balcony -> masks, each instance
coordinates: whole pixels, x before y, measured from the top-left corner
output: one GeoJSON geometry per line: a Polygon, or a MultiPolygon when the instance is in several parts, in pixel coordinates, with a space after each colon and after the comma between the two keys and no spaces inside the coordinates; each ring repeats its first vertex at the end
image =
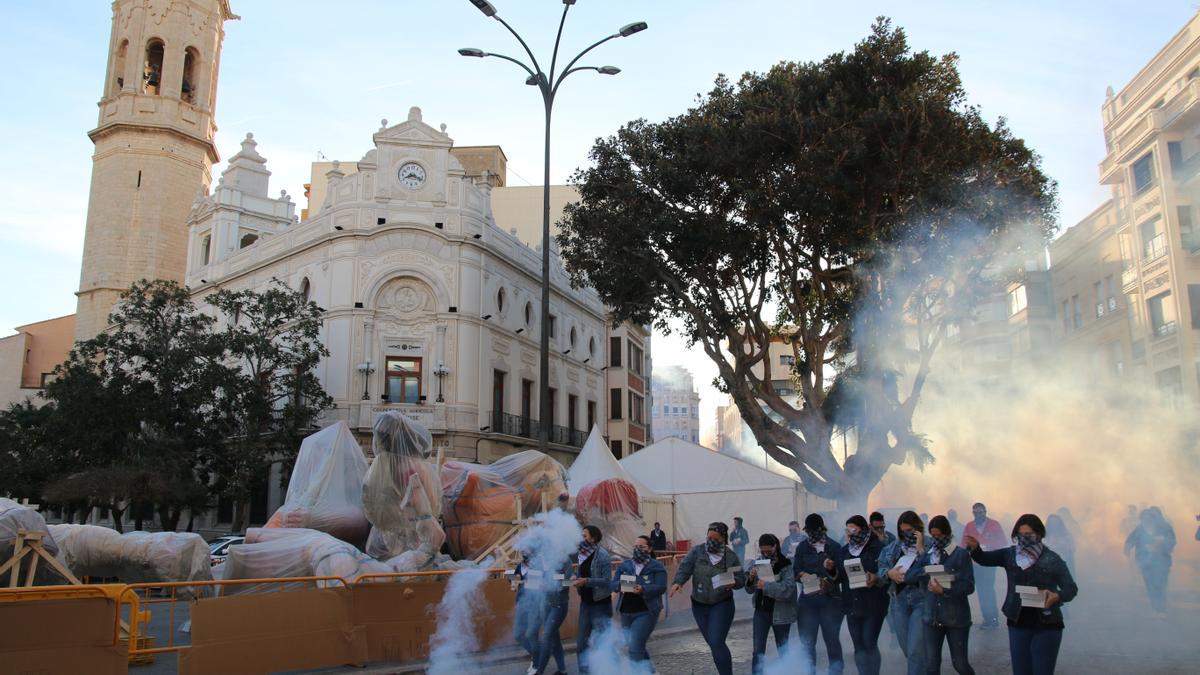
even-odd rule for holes
{"type": "Polygon", "coordinates": [[[1122,284],[1122,289],[1124,293],[1130,293],[1135,292],[1138,279],[1138,271],[1135,265],[1131,264],[1122,270],[1121,276],[1122,284]]]}
{"type": "Polygon", "coordinates": [[[1164,257],[1168,251],[1166,233],[1160,233],[1144,243],[1143,254],[1143,266],[1164,257]]]}
{"type": "MultiPolygon", "coordinates": [[[[537,440],[541,426],[538,420],[528,417],[510,414],[498,411],[493,411],[490,416],[491,422],[490,432],[533,440],[537,440]]],[[[548,443],[564,446],[579,448],[586,442],[587,434],[583,431],[555,425],[550,425],[548,443]]]]}
{"type": "Polygon", "coordinates": [[[1154,338],[1157,339],[1165,338],[1176,334],[1177,324],[1175,321],[1169,321],[1167,322],[1159,323],[1153,327],[1154,338]]]}

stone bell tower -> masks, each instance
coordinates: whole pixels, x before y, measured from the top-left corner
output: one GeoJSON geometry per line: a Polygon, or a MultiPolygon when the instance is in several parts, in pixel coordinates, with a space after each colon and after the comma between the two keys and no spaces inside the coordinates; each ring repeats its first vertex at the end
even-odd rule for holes
{"type": "Polygon", "coordinates": [[[239,18],[232,13],[228,0],[115,0],[106,78],[99,106],[99,122],[89,135],[95,146],[75,331],[76,340],[89,339],[107,327],[107,317],[122,291],[141,278],[183,281],[185,271],[188,233],[186,219],[197,193],[209,190],[212,164],[220,160],[214,143],[216,94],[224,21],[239,18]]]}

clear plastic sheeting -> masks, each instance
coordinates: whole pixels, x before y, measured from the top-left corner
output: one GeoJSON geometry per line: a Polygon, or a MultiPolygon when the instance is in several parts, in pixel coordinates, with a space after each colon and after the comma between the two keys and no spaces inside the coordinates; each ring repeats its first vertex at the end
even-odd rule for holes
{"type": "MultiPolygon", "coordinates": [[[[392,571],[387,565],[371,558],[354,546],[323,532],[301,528],[252,528],[247,531],[245,543],[231,547],[219,575],[224,580],[282,578],[321,576],[340,577],[348,582],[361,574],[392,571]]],[[[258,584],[230,585],[225,587],[224,594],[229,595],[254,591],[291,589],[298,587],[311,586],[312,582],[298,582],[295,586],[288,584],[271,584],[258,588],[258,584]]],[[[319,587],[338,586],[340,582],[316,582],[319,587]]]]}
{"type": "Polygon", "coordinates": [[[639,510],[639,500],[637,488],[630,482],[617,477],[589,482],[581,488],[576,496],[575,513],[581,524],[599,526],[604,536],[601,544],[614,554],[624,557],[631,555],[634,541],[637,537],[648,533],[639,510]]]}
{"type": "Polygon", "coordinates": [[[442,485],[437,465],[429,460],[432,453],[432,436],[422,425],[396,411],[388,411],[377,417],[373,432],[374,459],[366,475],[363,488],[363,506],[373,527],[367,545],[367,550],[373,558],[388,559],[409,551],[421,551],[431,559],[441,548],[446,536],[439,522],[442,509],[442,485]]]}
{"type": "Polygon", "coordinates": [[[365,544],[370,527],[363,505],[363,481],[369,467],[362,450],[346,422],[340,421],[305,438],[301,446],[288,486],[284,505],[270,518],[266,528],[306,528],[325,532],[361,548],[365,544]]]}
{"type": "MultiPolygon", "coordinates": [[[[59,545],[57,557],[76,577],[116,578],[125,583],[204,581],[212,579],[208,545],[200,535],[193,533],[171,532],[145,532],[139,531],[121,534],[107,527],[72,524],[48,525],[50,532],[59,545]]],[[[190,592],[180,588],[179,597],[190,597],[190,592]]]]}
{"type": "Polygon", "coordinates": [[[449,460],[441,469],[443,496],[443,515],[449,551],[457,559],[475,559],[502,537],[519,517],[516,504],[517,489],[505,483],[504,479],[489,466],[449,460]]]}
{"type": "MultiPolygon", "coordinates": [[[[0,498],[0,564],[7,562],[13,555],[19,530],[43,533],[42,546],[47,553],[57,556],[59,549],[53,536],[49,531],[43,516],[34,509],[5,498],[0,498]]],[[[35,585],[52,585],[66,583],[62,576],[43,562],[39,564],[34,581],[35,585]]],[[[27,569],[28,561],[22,563],[22,570],[27,569]]]]}
{"type": "Polygon", "coordinates": [[[559,497],[568,494],[567,482],[568,476],[566,469],[556,460],[536,450],[527,450],[522,452],[506,456],[486,467],[500,477],[503,483],[515,489],[521,497],[523,517],[532,517],[535,513],[554,507],[559,497]]]}

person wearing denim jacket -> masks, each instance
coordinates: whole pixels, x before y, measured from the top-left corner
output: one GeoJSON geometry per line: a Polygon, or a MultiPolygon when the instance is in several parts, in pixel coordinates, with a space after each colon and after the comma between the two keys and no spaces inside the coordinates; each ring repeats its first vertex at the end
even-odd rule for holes
{"type": "Polygon", "coordinates": [[[1007,576],[1007,591],[1002,611],[1007,619],[1011,659],[1014,675],[1053,674],[1065,626],[1061,607],[1077,596],[1078,588],[1065,562],[1059,555],[1044,545],[1045,527],[1040,518],[1033,514],[1023,514],[1016,522],[1011,535],[1015,545],[985,552],[974,538],[964,537],[964,544],[971,552],[972,560],[983,566],[1005,568],[1007,576]],[[1031,586],[1041,590],[1046,608],[1024,607],[1015,586],[1031,586]]]}
{"type": "Polygon", "coordinates": [[[797,590],[791,561],[780,550],[782,544],[774,534],[764,533],[758,540],[760,559],[770,560],[775,581],[759,580],[754,561],[748,561],[749,572],[745,591],[753,597],[754,612],[753,621],[752,672],[756,675],[762,675],[768,634],[773,631],[778,653],[784,654],[792,625],[797,619],[797,590]]]}
{"type": "Polygon", "coordinates": [[[948,643],[954,670],[960,675],[974,675],[968,656],[968,642],[971,624],[971,612],[968,598],[975,590],[973,563],[967,550],[955,545],[948,518],[940,515],[930,519],[926,551],[919,556],[907,572],[906,581],[915,582],[924,599],[923,619],[925,626],[925,673],[936,675],[941,670],[943,641],[948,643]],[[946,573],[953,574],[952,584],[945,588],[925,570],[929,565],[943,565],[946,573]]]}
{"type": "Polygon", "coordinates": [[[860,675],[879,675],[882,661],[878,645],[879,637],[888,612],[889,597],[878,576],[879,560],[884,547],[883,540],[872,531],[866,519],[860,515],[853,515],[845,522],[846,544],[842,547],[840,558],[834,563],[845,572],[847,560],[857,559],[862,565],[867,585],[860,588],[850,589],[848,576],[842,574],[842,595],[847,627],[853,643],[855,664],[860,675]]]}
{"type": "Polygon", "coordinates": [[[802,658],[807,659],[807,672],[815,672],[817,636],[819,632],[827,650],[829,675],[840,675],[845,668],[840,639],[841,624],[844,618],[844,608],[842,598],[842,580],[845,575],[837,562],[842,556],[841,546],[828,535],[822,516],[813,512],[805,518],[804,529],[808,538],[797,546],[793,566],[798,582],[805,575],[812,575],[820,579],[820,590],[806,592],[801,585],[797,609],[799,638],[801,642],[802,658]]]}
{"type": "Polygon", "coordinates": [[[593,631],[598,635],[609,628],[612,619],[611,584],[612,573],[611,554],[599,544],[603,537],[601,530],[596,525],[585,525],[582,530],[582,538],[575,560],[578,574],[573,583],[580,597],[580,605],[576,640],[578,665],[581,673],[589,673],[589,653],[593,631]]]}
{"type": "Polygon", "coordinates": [[[913,563],[924,551],[924,524],[914,511],[906,511],[899,516],[897,523],[897,540],[886,546],[879,558],[879,579],[891,596],[890,613],[901,649],[907,660],[906,675],[921,675],[925,672],[924,663],[925,640],[924,636],[923,597],[917,584],[908,580],[907,569],[900,566],[902,560],[913,563]]]}
{"type": "Polygon", "coordinates": [[[610,589],[612,593],[619,593],[617,608],[621,624],[624,631],[631,661],[652,667],[646,644],[657,623],[663,604],[663,596],[667,589],[667,572],[662,563],[652,557],[652,540],[647,536],[639,536],[635,541],[632,557],[621,562],[617,567],[612,578],[610,589]],[[634,592],[621,592],[621,576],[635,576],[634,592]]]}
{"type": "Polygon", "coordinates": [[[673,597],[689,579],[692,583],[690,596],[693,616],[700,631],[711,651],[718,675],[733,675],[732,656],[726,643],[726,639],[734,617],[733,591],[745,587],[745,574],[742,567],[742,562],[728,545],[728,526],[722,522],[713,522],[708,525],[705,543],[694,546],[679,564],[670,593],[673,597]],[[732,575],[733,584],[714,587],[714,581],[717,575],[732,575]]]}
{"type": "Polygon", "coordinates": [[[568,558],[561,561],[557,569],[551,568],[535,559],[529,569],[543,568],[539,588],[529,588],[528,583],[528,570],[526,574],[526,588],[522,589],[525,594],[532,592],[541,597],[542,608],[536,659],[528,672],[532,675],[543,675],[552,656],[556,662],[557,669],[555,675],[565,672],[565,658],[560,635],[560,628],[566,617],[569,609],[569,589],[554,580],[554,574],[562,574],[565,578],[570,578],[572,571],[572,560],[568,558]]]}

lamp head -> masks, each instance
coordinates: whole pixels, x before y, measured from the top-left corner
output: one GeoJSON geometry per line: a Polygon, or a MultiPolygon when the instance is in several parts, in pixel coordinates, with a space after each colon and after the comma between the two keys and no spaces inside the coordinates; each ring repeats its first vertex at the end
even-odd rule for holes
{"type": "Polygon", "coordinates": [[[615,75],[620,73],[621,69],[614,66],[609,66],[608,65],[597,68],[597,72],[601,74],[608,75],[615,75]]]}
{"type": "Polygon", "coordinates": [[[486,0],[470,0],[470,2],[486,16],[490,17],[494,16],[497,12],[496,8],[491,3],[486,0]]]}
{"type": "Polygon", "coordinates": [[[618,34],[622,37],[626,37],[642,31],[648,28],[648,23],[639,21],[625,25],[619,30],[618,34]]]}
{"type": "Polygon", "coordinates": [[[473,48],[458,48],[458,52],[461,56],[483,58],[488,54],[481,49],[473,48]]]}
{"type": "Polygon", "coordinates": [[[531,75],[526,78],[525,84],[531,86],[537,86],[539,83],[538,77],[535,75],[531,75]]]}

